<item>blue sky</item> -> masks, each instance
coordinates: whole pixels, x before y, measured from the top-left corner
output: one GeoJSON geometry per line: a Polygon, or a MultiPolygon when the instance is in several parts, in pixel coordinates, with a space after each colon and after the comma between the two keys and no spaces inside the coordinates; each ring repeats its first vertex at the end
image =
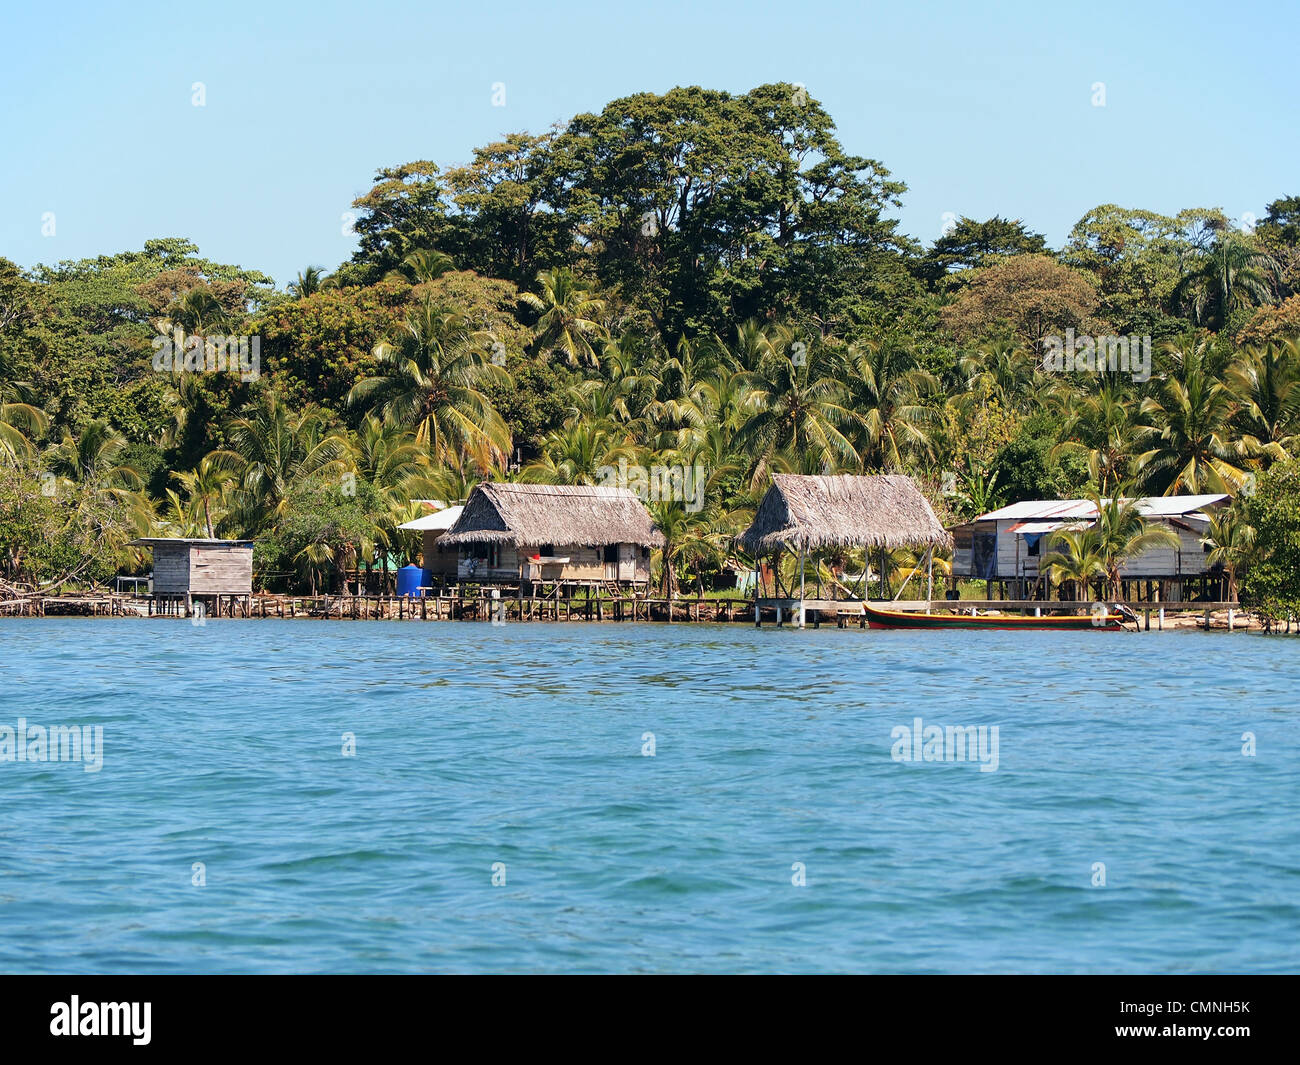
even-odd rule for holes
{"type": "Polygon", "coordinates": [[[449,166],[468,161],[472,148],[515,130],[538,131],[622,95],[690,83],[739,92],[769,81],[803,82],[835,119],[846,150],[878,159],[909,187],[900,214],[905,231],[928,243],[939,234],[944,213],[1021,217],[1057,247],[1083,212],[1105,201],[1170,213],[1190,206],[1218,206],[1235,218],[1300,189],[1298,11],[1295,3],[995,3],[713,2],[526,4],[508,0],[461,4],[292,2],[172,3],[7,5],[0,19],[6,61],[1,68],[0,254],[24,266],[137,248],[149,237],[188,236],[207,257],[267,271],[282,285],[308,263],[333,268],[354,250],[340,218],[380,167],[424,157],[449,166]],[[206,86],[206,106],[191,106],[194,82],[206,86]],[[1106,107],[1092,106],[1095,82],[1105,82],[1106,107]],[[506,107],[491,104],[495,81],[506,86],[506,107]],[[41,234],[44,213],[54,212],[54,236],[41,234]]]}

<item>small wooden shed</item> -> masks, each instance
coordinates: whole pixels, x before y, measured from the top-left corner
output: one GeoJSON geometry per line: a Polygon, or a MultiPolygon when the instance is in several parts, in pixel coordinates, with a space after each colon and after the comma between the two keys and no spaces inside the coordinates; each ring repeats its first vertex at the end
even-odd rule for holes
{"type": "Polygon", "coordinates": [[[243,541],[191,538],[141,538],[131,544],[150,548],[154,554],[153,595],[160,612],[174,612],[183,605],[185,614],[191,613],[195,601],[202,602],[207,613],[220,617],[223,598],[233,608],[235,599],[243,599],[246,609],[252,592],[253,541],[243,541]]]}

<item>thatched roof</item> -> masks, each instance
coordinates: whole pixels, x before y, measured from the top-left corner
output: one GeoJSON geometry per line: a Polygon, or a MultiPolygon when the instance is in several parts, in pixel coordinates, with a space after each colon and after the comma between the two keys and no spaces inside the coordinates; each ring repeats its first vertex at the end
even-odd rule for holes
{"type": "Polygon", "coordinates": [[[923,545],[950,546],[952,541],[914,480],[904,475],[857,476],[853,475],[823,476],[776,474],[749,528],[737,540],[750,554],[766,554],[782,546],[819,550],[827,547],[868,546],[890,549],[923,545]]]}
{"type": "Polygon", "coordinates": [[[544,545],[603,546],[622,543],[661,547],[665,540],[641,501],[628,488],[597,486],[565,486],[484,482],[475,487],[459,519],[439,542],[445,545],[469,543],[512,543],[530,546],[544,545]]]}

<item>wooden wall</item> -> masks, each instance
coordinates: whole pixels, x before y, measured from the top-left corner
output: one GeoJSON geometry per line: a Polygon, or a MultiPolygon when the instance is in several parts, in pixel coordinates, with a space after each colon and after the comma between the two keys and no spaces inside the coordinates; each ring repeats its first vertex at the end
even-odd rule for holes
{"type": "Polygon", "coordinates": [[[252,547],[237,545],[191,545],[189,554],[190,590],[192,594],[235,594],[252,595],[252,547]]]}
{"type": "Polygon", "coordinates": [[[479,546],[469,549],[462,548],[457,573],[461,580],[518,581],[522,565],[523,579],[545,581],[574,581],[595,583],[618,580],[648,581],[650,576],[650,559],[642,556],[642,549],[638,545],[626,544],[618,545],[619,561],[604,562],[604,548],[581,545],[554,545],[554,555],[542,557],[538,562],[530,561],[538,549],[534,547],[517,548],[513,545],[503,544],[498,546],[496,563],[490,566],[481,561],[471,574],[467,563],[470,558],[487,559],[487,547],[479,546]],[[548,558],[568,558],[566,563],[547,562],[548,558]]]}
{"type": "Polygon", "coordinates": [[[250,595],[252,591],[252,546],[230,545],[198,545],[183,543],[153,544],[154,568],[154,593],[158,595],[196,595],[233,594],[250,595]]]}
{"type": "Polygon", "coordinates": [[[441,530],[425,530],[422,534],[422,556],[423,568],[435,576],[456,577],[457,571],[458,553],[454,547],[438,551],[437,540],[445,533],[441,530]]]}
{"type": "Polygon", "coordinates": [[[190,558],[189,545],[183,543],[167,544],[153,544],[153,585],[154,593],[160,595],[186,595],[189,591],[189,562],[190,558]]]}

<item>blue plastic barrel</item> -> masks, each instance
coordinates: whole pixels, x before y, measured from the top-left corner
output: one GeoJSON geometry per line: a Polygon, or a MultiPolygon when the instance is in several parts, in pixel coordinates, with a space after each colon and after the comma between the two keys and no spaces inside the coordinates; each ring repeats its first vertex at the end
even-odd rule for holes
{"type": "Polygon", "coordinates": [[[412,564],[403,567],[397,571],[397,596],[419,597],[423,595],[421,588],[424,576],[424,572],[421,567],[412,564]]]}

